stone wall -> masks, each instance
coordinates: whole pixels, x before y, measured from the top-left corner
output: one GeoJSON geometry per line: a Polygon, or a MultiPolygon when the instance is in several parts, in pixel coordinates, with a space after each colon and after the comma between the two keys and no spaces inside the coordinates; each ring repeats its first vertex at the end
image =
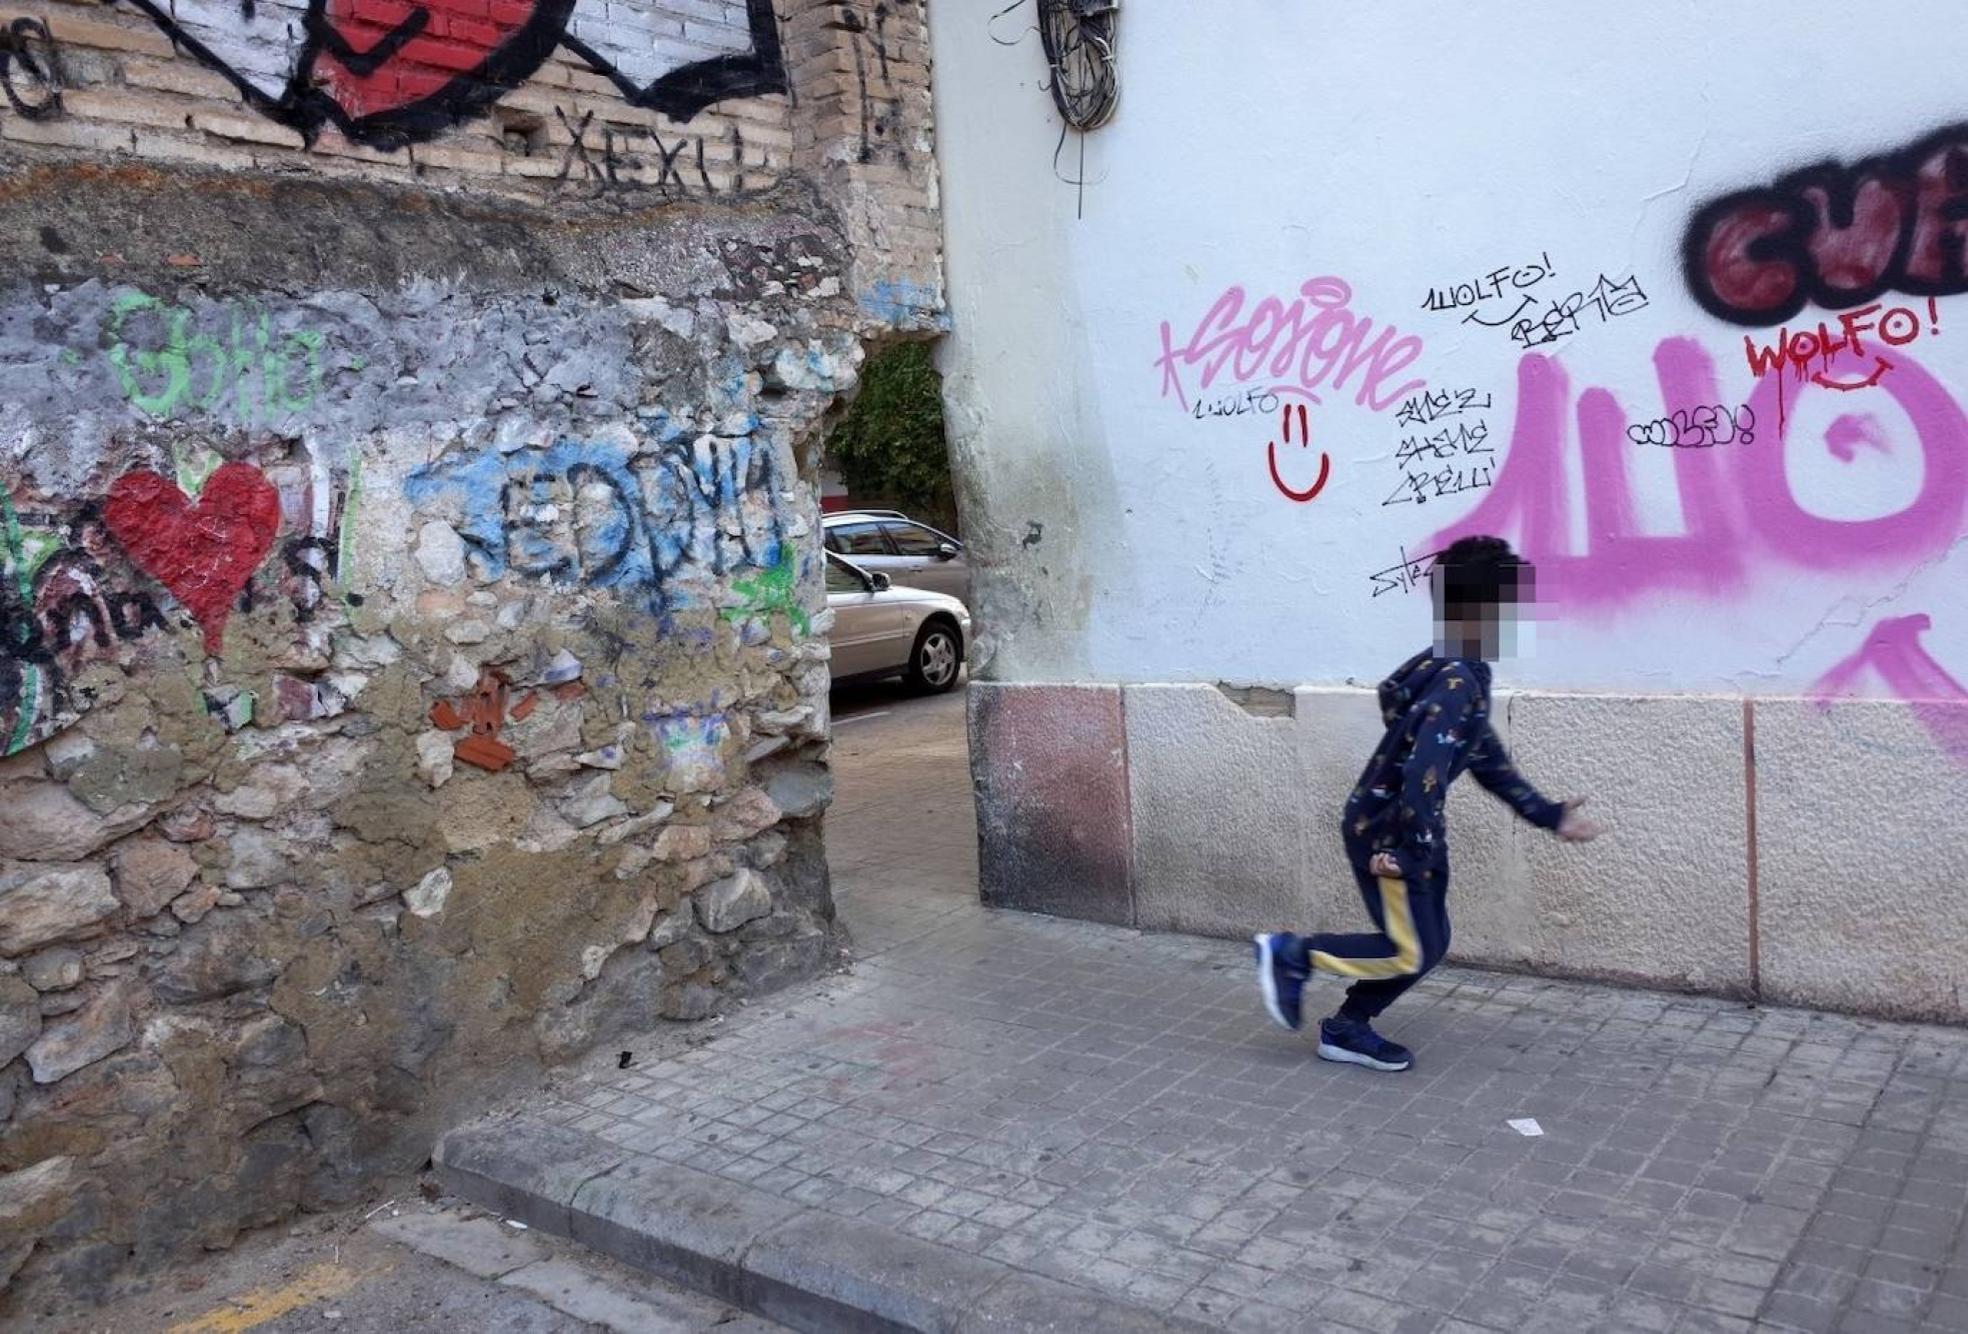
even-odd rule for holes
{"type": "Polygon", "coordinates": [[[511,39],[433,7],[418,32],[380,38],[361,10],[310,23],[286,8],[9,6],[0,119],[0,747],[0,1276],[16,1313],[292,1213],[354,1201],[379,1174],[416,1167],[450,1111],[628,1025],[700,1017],[830,965],[839,949],[818,824],[829,797],[826,618],[816,543],[818,427],[852,389],[867,341],[930,331],[942,322],[923,19],[918,5],[668,3],[649,5],[642,48],[607,26],[636,10],[513,5],[511,39]],[[633,172],[592,147],[639,125],[655,140],[687,122],[698,145],[633,172]]]}

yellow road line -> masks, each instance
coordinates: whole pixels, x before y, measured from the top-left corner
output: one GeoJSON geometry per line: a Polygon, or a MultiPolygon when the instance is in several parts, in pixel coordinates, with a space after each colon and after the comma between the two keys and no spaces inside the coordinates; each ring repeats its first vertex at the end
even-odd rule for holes
{"type": "Polygon", "coordinates": [[[308,1269],[287,1284],[254,1289],[226,1301],[225,1309],[216,1309],[199,1318],[171,1326],[167,1334],[234,1334],[260,1326],[292,1311],[346,1292],[360,1281],[361,1275],[354,1270],[331,1264],[319,1264],[308,1269]]]}

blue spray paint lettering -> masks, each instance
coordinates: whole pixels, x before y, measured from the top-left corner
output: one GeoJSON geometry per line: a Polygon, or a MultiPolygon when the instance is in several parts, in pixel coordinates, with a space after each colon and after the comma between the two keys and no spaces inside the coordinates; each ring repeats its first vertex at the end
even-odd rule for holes
{"type": "Polygon", "coordinates": [[[623,444],[562,440],[549,447],[503,453],[488,449],[437,461],[406,478],[405,495],[419,508],[449,501],[455,505],[457,529],[484,578],[497,579],[512,573],[556,582],[646,591],[652,611],[667,612],[687,603],[681,584],[692,575],[722,576],[742,567],[774,568],[782,561],[784,500],[774,446],[751,436],[689,440],[665,431],[653,446],[636,452],[623,444]]]}

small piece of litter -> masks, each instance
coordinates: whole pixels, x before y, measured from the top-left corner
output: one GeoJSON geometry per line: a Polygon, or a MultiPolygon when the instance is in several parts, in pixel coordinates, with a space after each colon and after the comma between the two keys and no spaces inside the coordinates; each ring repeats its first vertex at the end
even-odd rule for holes
{"type": "Polygon", "coordinates": [[[618,1069],[626,1069],[631,1065],[633,1058],[633,1053],[629,1051],[623,1051],[619,1053],[618,1064],[618,1069]]]}
{"type": "Polygon", "coordinates": [[[364,1222],[372,1219],[385,1210],[393,1207],[397,1202],[394,1198],[379,1206],[365,1215],[364,1222]]]}
{"type": "Polygon", "coordinates": [[[1538,1121],[1534,1118],[1510,1119],[1507,1124],[1521,1135],[1527,1137],[1540,1137],[1544,1135],[1544,1131],[1538,1121]]]}
{"type": "Polygon", "coordinates": [[[506,1225],[517,1230],[529,1230],[529,1225],[521,1221],[512,1219],[503,1220],[506,1225]]]}

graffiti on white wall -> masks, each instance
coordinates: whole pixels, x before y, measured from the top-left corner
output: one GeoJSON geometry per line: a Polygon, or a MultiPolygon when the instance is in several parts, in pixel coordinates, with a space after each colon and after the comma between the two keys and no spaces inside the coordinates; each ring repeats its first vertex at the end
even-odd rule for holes
{"type": "Polygon", "coordinates": [[[1423,355],[1422,339],[1352,309],[1353,289],[1344,279],[1328,275],[1309,279],[1287,298],[1266,295],[1253,303],[1243,286],[1231,286],[1213,302],[1178,344],[1175,321],[1163,320],[1160,330],[1161,355],[1156,359],[1162,398],[1193,419],[1236,419],[1253,413],[1279,416],[1264,455],[1273,489],[1287,501],[1303,504],[1317,498],[1331,478],[1331,455],[1314,444],[1314,422],[1306,408],[1343,395],[1374,413],[1384,412],[1426,386],[1421,378],[1396,379],[1423,355]]]}

